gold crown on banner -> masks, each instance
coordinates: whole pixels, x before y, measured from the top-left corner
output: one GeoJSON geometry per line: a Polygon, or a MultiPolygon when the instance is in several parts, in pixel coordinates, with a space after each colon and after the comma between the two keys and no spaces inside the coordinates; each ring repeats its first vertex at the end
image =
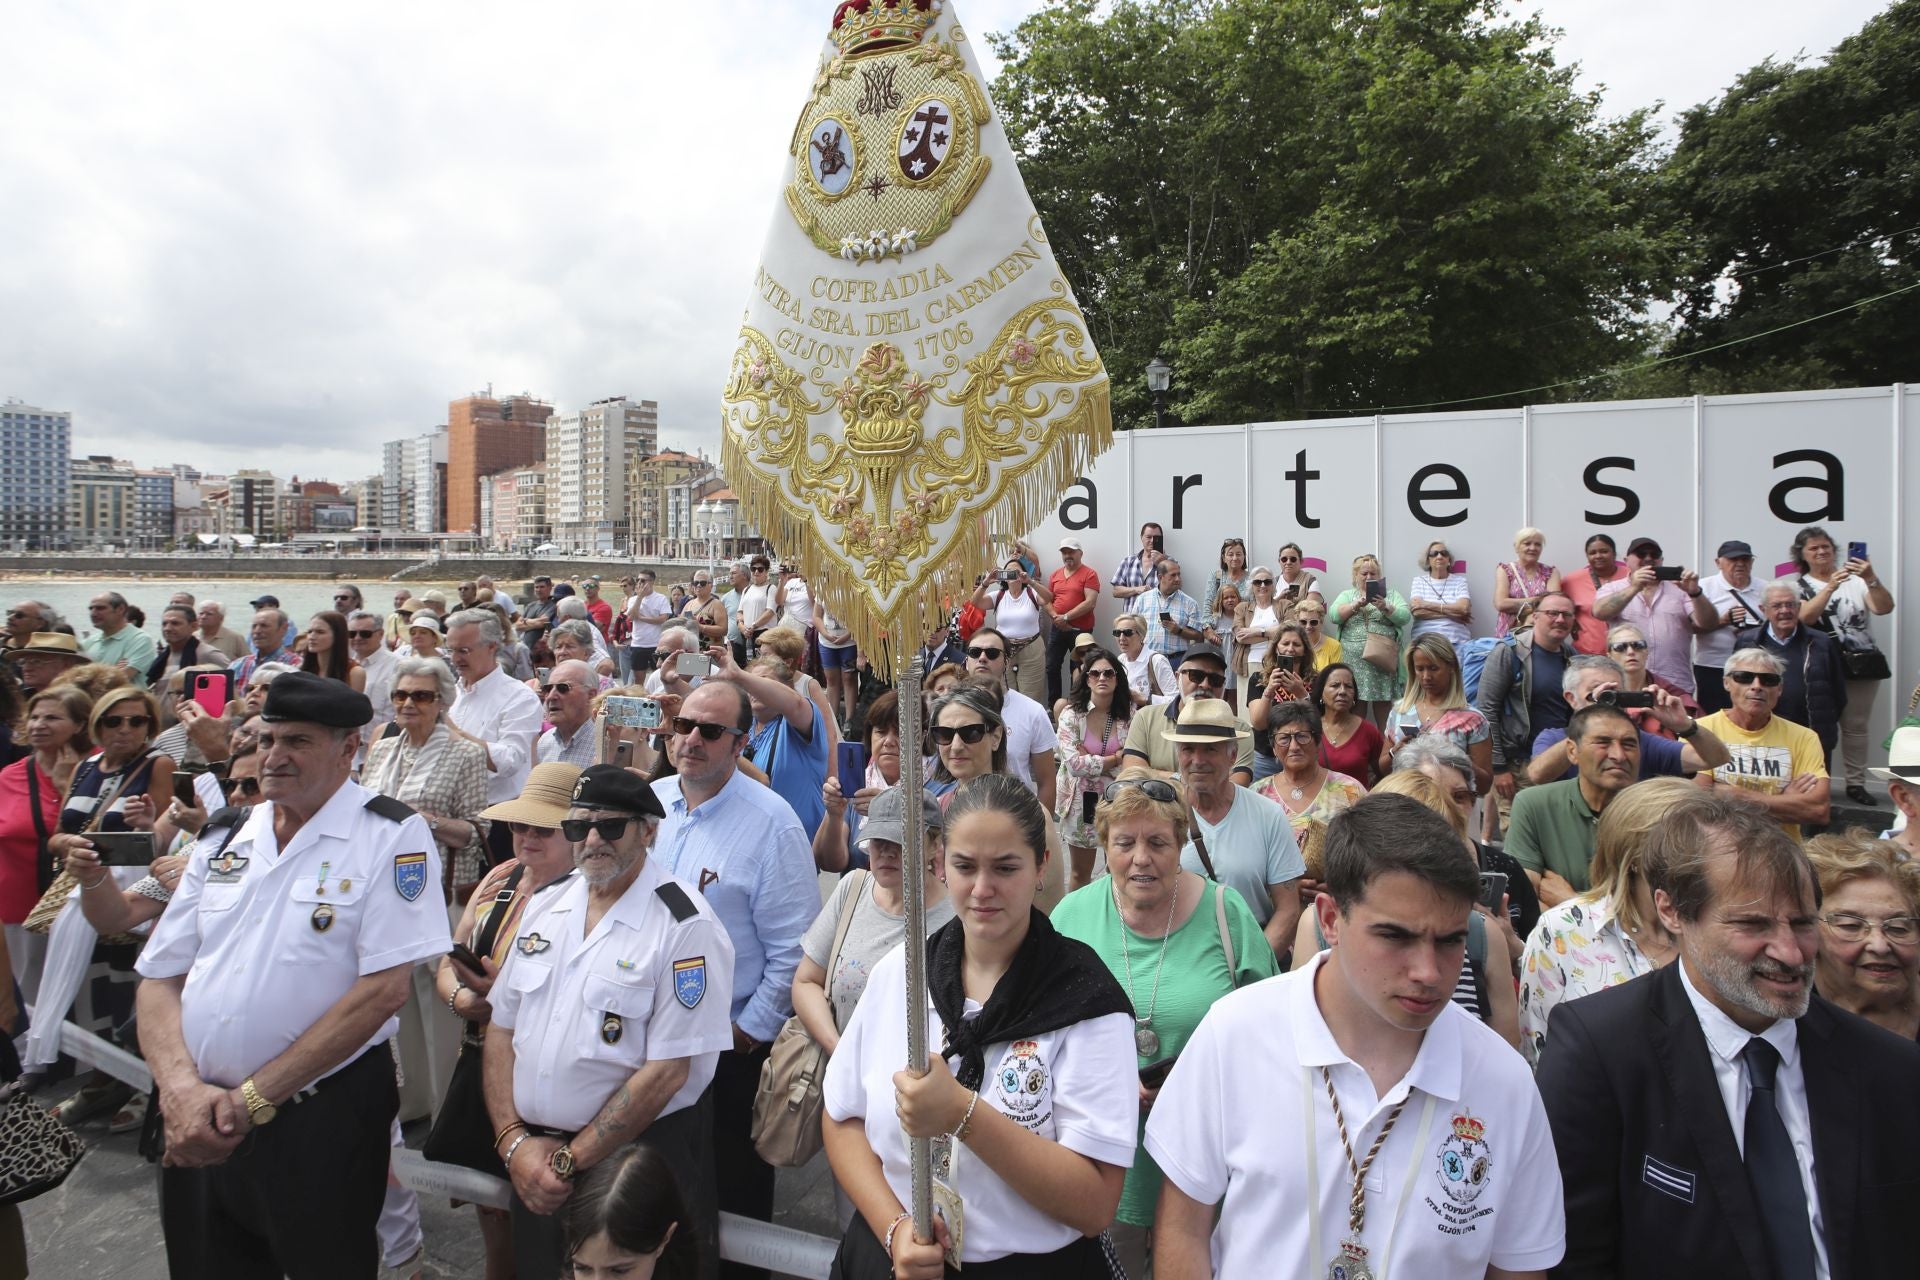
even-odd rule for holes
{"type": "Polygon", "coordinates": [[[843,56],[851,58],[918,43],[939,16],[939,0],[844,0],[835,11],[831,37],[843,56]]]}
{"type": "Polygon", "coordinates": [[[1484,1138],[1484,1123],[1480,1120],[1467,1115],[1456,1115],[1452,1117],[1451,1126],[1455,1135],[1467,1141],[1478,1142],[1484,1138]]]}

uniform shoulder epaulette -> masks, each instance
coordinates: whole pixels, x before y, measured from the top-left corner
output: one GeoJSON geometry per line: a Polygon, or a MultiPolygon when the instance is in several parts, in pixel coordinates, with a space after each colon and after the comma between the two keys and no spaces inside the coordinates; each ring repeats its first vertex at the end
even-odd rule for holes
{"type": "Polygon", "coordinates": [[[383,795],[376,795],[366,802],[364,809],[396,823],[403,822],[415,814],[415,810],[397,799],[383,795]]]}
{"type": "Polygon", "coordinates": [[[234,806],[230,805],[217,809],[210,814],[204,829],[210,829],[224,827],[236,827],[243,823],[251,811],[251,806],[234,806]]]}
{"type": "Polygon", "coordinates": [[[684,922],[698,915],[698,909],[686,892],[679,884],[670,882],[660,885],[656,890],[656,895],[667,905],[677,922],[684,922]]]}

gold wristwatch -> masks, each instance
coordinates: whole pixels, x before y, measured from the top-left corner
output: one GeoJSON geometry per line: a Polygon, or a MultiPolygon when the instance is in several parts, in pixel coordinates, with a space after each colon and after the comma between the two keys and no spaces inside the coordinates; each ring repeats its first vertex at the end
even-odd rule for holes
{"type": "Polygon", "coordinates": [[[569,1145],[562,1145],[550,1154],[550,1169],[557,1178],[564,1182],[571,1182],[576,1174],[574,1156],[569,1145]]]}
{"type": "Polygon", "coordinates": [[[251,1124],[256,1127],[269,1123],[276,1118],[279,1109],[258,1090],[253,1079],[249,1077],[242,1083],[241,1093],[249,1114],[251,1124]]]}

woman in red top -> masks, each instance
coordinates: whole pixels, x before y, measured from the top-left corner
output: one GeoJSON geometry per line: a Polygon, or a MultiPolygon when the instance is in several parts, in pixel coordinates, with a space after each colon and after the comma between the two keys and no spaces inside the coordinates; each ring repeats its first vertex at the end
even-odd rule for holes
{"type": "MultiPolygon", "coordinates": [[[[0,922],[6,923],[10,948],[15,952],[15,970],[27,981],[39,968],[19,952],[29,937],[20,927],[54,876],[54,863],[41,853],[40,827],[50,834],[58,832],[62,797],[78,761],[91,750],[86,728],[92,700],[76,686],[59,686],[34,696],[27,706],[25,740],[32,754],[0,770],[0,922]],[[41,822],[37,827],[30,796],[38,806],[41,822]]],[[[45,937],[32,937],[32,941],[43,949],[45,937]]]]}
{"type": "Polygon", "coordinates": [[[1321,713],[1320,762],[1331,771],[1350,776],[1371,789],[1391,768],[1383,734],[1368,717],[1359,714],[1357,686],[1351,667],[1344,663],[1333,663],[1319,672],[1313,682],[1311,700],[1321,713]]]}
{"type": "Polygon", "coordinates": [[[1612,536],[1597,532],[1587,540],[1584,547],[1587,563],[1586,568],[1563,574],[1561,589],[1574,603],[1576,615],[1574,646],[1578,653],[1596,655],[1604,653],[1608,621],[1594,616],[1593,607],[1600,589],[1610,583],[1626,578],[1629,572],[1625,566],[1617,562],[1617,548],[1612,536]]]}

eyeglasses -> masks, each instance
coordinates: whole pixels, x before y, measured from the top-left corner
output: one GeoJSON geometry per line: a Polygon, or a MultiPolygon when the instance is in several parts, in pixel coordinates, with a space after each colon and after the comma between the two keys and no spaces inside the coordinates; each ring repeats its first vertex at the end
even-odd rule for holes
{"type": "Polygon", "coordinates": [[[674,735],[685,736],[697,732],[702,739],[709,742],[717,741],[724,733],[741,737],[744,731],[736,727],[707,722],[697,722],[687,717],[674,717],[670,723],[674,735]]]}
{"type": "Polygon", "coordinates": [[[1315,741],[1313,733],[1306,731],[1284,733],[1275,733],[1270,736],[1274,745],[1285,746],[1297,743],[1303,745],[1310,745],[1315,741]]]}
{"type": "Polygon", "coordinates": [[[1196,669],[1182,668],[1178,674],[1195,684],[1215,688],[1223,688],[1225,683],[1225,673],[1217,673],[1196,669]]]}
{"type": "Polygon", "coordinates": [[[1609,646],[1609,651],[1615,653],[1643,652],[1649,649],[1647,642],[1643,641],[1626,641],[1614,643],[1609,646]]]}
{"type": "Polygon", "coordinates": [[[1745,686],[1757,681],[1764,687],[1771,688],[1780,686],[1783,682],[1783,676],[1773,673],[1741,670],[1727,672],[1727,678],[1739,685],[1745,686]]]}
{"type": "Polygon", "coordinates": [[[565,819],[559,829],[570,842],[579,843],[585,840],[590,832],[597,832],[603,841],[609,843],[616,842],[622,838],[633,819],[628,816],[594,819],[565,819]]]}
{"type": "Polygon", "coordinates": [[[251,795],[256,796],[261,794],[261,785],[259,779],[254,777],[222,780],[219,784],[224,792],[230,794],[237,792],[242,795],[251,795]]]}
{"type": "Polygon", "coordinates": [[[1838,939],[1848,942],[1864,941],[1877,929],[1890,944],[1910,945],[1920,940],[1920,918],[1912,916],[1897,916],[1878,921],[1847,913],[1837,913],[1821,916],[1822,920],[1838,939]]]}
{"type": "Polygon", "coordinates": [[[10,609],[7,615],[9,619],[25,618],[35,616],[27,610],[15,609],[10,609]]]}
{"type": "Polygon", "coordinates": [[[509,821],[507,824],[510,834],[543,838],[551,837],[558,828],[547,826],[543,826],[517,821],[509,821]]]}
{"type": "Polygon", "coordinates": [[[978,659],[994,659],[1004,656],[1006,649],[995,647],[976,646],[967,648],[965,652],[968,657],[978,659]]]}
{"type": "Polygon", "coordinates": [[[543,691],[549,695],[556,694],[563,696],[569,695],[577,688],[583,687],[572,682],[561,681],[547,685],[543,691]]]}
{"type": "Polygon", "coordinates": [[[1090,680],[1097,679],[1110,680],[1117,679],[1117,673],[1110,669],[1095,669],[1087,672],[1087,678],[1090,680]]]}
{"type": "Polygon", "coordinates": [[[1278,557],[1279,562],[1284,564],[1291,563],[1300,563],[1301,557],[1296,555],[1294,556],[1282,555],[1278,557]]]}
{"type": "Polygon", "coordinates": [[[391,698],[395,704],[409,702],[417,704],[429,704],[437,701],[439,695],[437,690],[401,690],[397,689],[392,691],[391,698]]]}
{"type": "Polygon", "coordinates": [[[1137,789],[1144,793],[1148,799],[1158,802],[1177,802],[1181,798],[1178,791],[1169,783],[1160,779],[1128,779],[1110,782],[1102,793],[1102,800],[1109,803],[1115,801],[1127,789],[1137,789]]]}
{"type": "Polygon", "coordinates": [[[950,745],[957,737],[965,743],[971,745],[979,743],[990,729],[984,722],[960,726],[952,726],[938,725],[933,727],[929,733],[939,745],[950,745]]]}
{"type": "Polygon", "coordinates": [[[1551,610],[1541,609],[1536,611],[1538,616],[1550,618],[1570,618],[1575,616],[1573,611],[1569,610],[1551,610]]]}
{"type": "Polygon", "coordinates": [[[346,633],[352,638],[363,639],[376,637],[379,633],[377,630],[367,629],[351,629],[346,633]]]}
{"type": "Polygon", "coordinates": [[[103,728],[116,729],[124,725],[136,728],[146,728],[151,722],[151,718],[143,713],[135,715],[107,715],[102,717],[99,723],[103,728]]]}

